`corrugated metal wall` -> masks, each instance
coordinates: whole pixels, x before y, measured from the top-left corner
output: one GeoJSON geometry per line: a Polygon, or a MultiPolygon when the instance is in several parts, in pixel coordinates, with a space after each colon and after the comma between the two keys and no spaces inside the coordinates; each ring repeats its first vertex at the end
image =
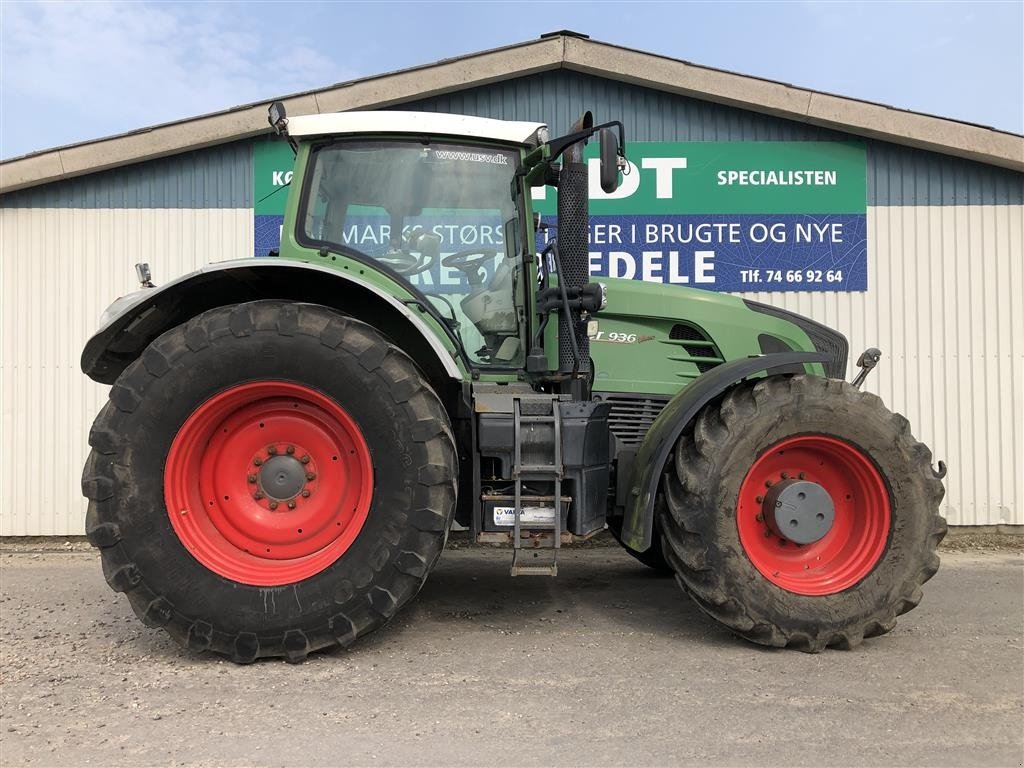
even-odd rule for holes
{"type": "Polygon", "coordinates": [[[2,197],[3,208],[99,208],[120,209],[143,208],[253,208],[253,182],[251,168],[252,149],[250,142],[237,142],[74,178],[67,181],[30,188],[2,197]]]}
{"type": "MultiPolygon", "coordinates": [[[[949,464],[945,515],[956,525],[1024,524],[1024,384],[1024,252],[1024,176],[1002,169],[868,141],[869,292],[861,294],[779,293],[749,295],[811,316],[848,334],[854,353],[869,345],[881,346],[886,356],[869,386],[912,420],[916,432],[949,464]]],[[[158,281],[189,271],[205,262],[253,253],[251,143],[240,142],[16,193],[0,200],[0,535],[81,534],[85,510],[78,487],[89,425],[104,400],[106,388],[91,383],[78,371],[78,356],[102,309],[118,295],[134,288],[133,263],[150,260],[158,281]]],[[[585,108],[599,117],[620,117],[632,141],[727,141],[849,139],[840,133],[566,71],[554,71],[401,106],[512,119],[548,120],[554,131],[566,129],[585,108]]]]}
{"type": "Polygon", "coordinates": [[[885,355],[865,387],[879,394],[890,408],[909,417],[916,436],[949,466],[943,512],[952,525],[1024,524],[1024,377],[1024,250],[1024,206],[873,206],[868,208],[869,290],[863,293],[751,293],[742,295],[799,312],[844,332],[851,343],[850,375],[858,353],[869,346],[878,346],[885,355]]]}
{"type": "Polygon", "coordinates": [[[0,535],[82,535],[85,509],[79,485],[86,454],[89,426],[106,398],[107,387],[92,383],[79,370],[80,353],[103,310],[117,297],[137,288],[133,265],[140,260],[149,261],[158,280],[187,273],[212,260],[251,255],[253,247],[252,209],[142,208],[5,208],[0,211],[0,535]]]}

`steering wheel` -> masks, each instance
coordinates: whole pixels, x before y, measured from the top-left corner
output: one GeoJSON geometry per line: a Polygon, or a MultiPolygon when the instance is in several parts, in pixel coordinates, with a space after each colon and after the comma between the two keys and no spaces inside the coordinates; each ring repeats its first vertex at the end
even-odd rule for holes
{"type": "Polygon", "coordinates": [[[459,251],[442,258],[442,264],[447,267],[459,269],[465,274],[470,285],[483,285],[483,276],[480,271],[485,261],[495,258],[497,253],[496,249],[483,249],[478,248],[459,251]]]}
{"type": "Polygon", "coordinates": [[[433,259],[422,254],[418,255],[404,250],[400,251],[391,251],[376,259],[384,263],[399,275],[408,276],[420,273],[431,266],[433,259]]]}

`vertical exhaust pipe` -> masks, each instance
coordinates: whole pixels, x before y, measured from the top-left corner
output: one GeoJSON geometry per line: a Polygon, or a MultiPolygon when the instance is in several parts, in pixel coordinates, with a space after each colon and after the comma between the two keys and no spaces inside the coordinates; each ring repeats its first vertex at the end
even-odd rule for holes
{"type": "MultiPolygon", "coordinates": [[[[583,157],[584,140],[569,146],[563,154],[558,180],[558,201],[557,205],[558,225],[557,239],[560,263],[558,279],[569,289],[579,289],[589,281],[589,186],[588,169],[583,157]]],[[[559,312],[559,367],[561,373],[570,374],[577,370],[582,388],[574,381],[573,394],[581,399],[589,398],[590,362],[589,339],[579,309],[572,309],[568,315],[559,312]],[[578,350],[579,360],[575,360],[574,349],[578,350]]],[[[573,132],[591,128],[593,124],[592,114],[587,110],[572,127],[573,132]]]]}

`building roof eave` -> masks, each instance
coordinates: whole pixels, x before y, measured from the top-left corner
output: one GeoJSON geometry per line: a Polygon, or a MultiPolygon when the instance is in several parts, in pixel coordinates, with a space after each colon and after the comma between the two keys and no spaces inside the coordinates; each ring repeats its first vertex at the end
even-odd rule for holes
{"type": "MultiPolygon", "coordinates": [[[[565,68],[623,82],[750,110],[778,117],[1024,172],[1024,137],[1009,132],[749,76],[596,41],[569,33],[476,53],[283,97],[288,114],[301,115],[386,107],[557,68],[565,68]]],[[[270,130],[265,119],[268,100],[98,140],[42,151],[0,163],[0,194],[59,180],[263,134],[270,130]]]]}

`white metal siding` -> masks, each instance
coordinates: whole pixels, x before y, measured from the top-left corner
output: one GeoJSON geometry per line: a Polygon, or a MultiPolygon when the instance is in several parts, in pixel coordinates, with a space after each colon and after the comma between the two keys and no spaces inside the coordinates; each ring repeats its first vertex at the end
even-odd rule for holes
{"type": "MultiPolygon", "coordinates": [[[[945,512],[953,525],[1024,524],[1024,427],[1024,305],[1024,207],[988,206],[868,207],[869,291],[865,293],[757,293],[749,297],[792,309],[843,331],[850,338],[851,360],[866,346],[879,346],[886,355],[868,383],[891,407],[909,416],[915,431],[949,466],[945,512]]],[[[85,507],[78,488],[90,423],[105,400],[107,388],[88,381],[78,368],[80,351],[104,308],[116,297],[135,288],[132,265],[141,259],[151,262],[157,283],[192,270],[205,262],[253,253],[252,209],[24,209],[0,209],[0,535],[70,535],[82,533],[85,507]]]]}
{"type": "Polygon", "coordinates": [[[967,206],[899,206],[867,208],[869,290],[864,293],[751,293],[744,296],[796,311],[844,332],[850,341],[849,372],[861,350],[874,345],[883,350],[883,359],[865,387],[879,394],[889,407],[909,417],[916,437],[930,446],[935,456],[948,464],[944,513],[952,525],[1024,524],[1024,250],[1024,207],[1005,205],[967,206]]]}
{"type": "Polygon", "coordinates": [[[253,248],[252,209],[125,209],[7,208],[0,210],[0,535],[82,535],[85,507],[79,486],[90,424],[105,400],[108,388],[89,381],[78,368],[81,351],[106,306],[115,298],[137,288],[133,266],[137,261],[149,261],[157,283],[191,271],[208,262],[251,255],[253,248]]]}

